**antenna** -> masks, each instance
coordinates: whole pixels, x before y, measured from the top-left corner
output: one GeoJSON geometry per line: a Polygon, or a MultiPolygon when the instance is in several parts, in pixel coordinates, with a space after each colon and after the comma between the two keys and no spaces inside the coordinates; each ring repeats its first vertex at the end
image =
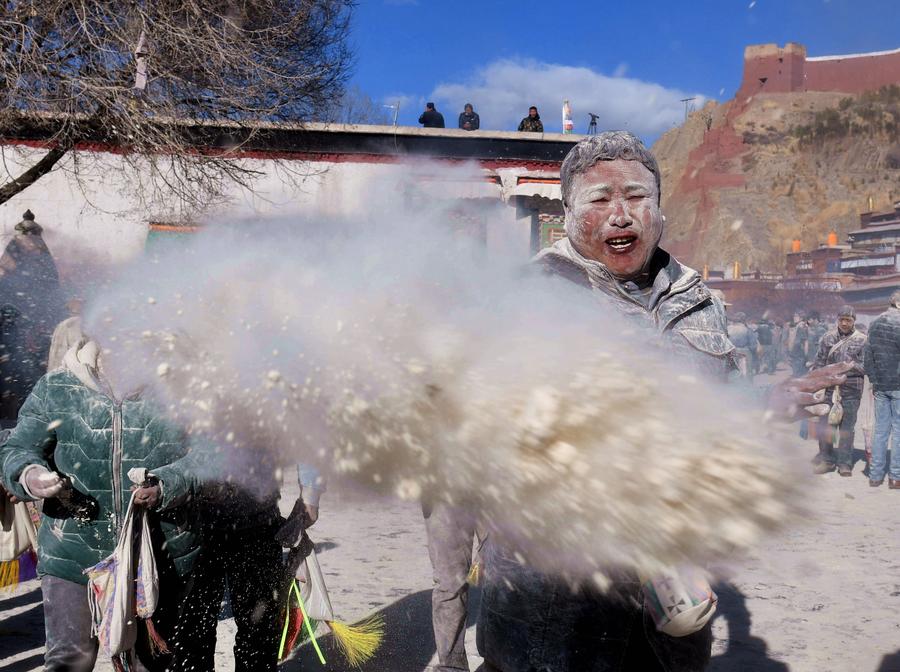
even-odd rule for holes
{"type": "Polygon", "coordinates": [[[388,108],[393,110],[393,114],[392,125],[396,127],[398,123],[398,118],[400,106],[400,101],[398,99],[397,103],[392,105],[390,104],[386,104],[382,107],[388,108]]]}
{"type": "Polygon", "coordinates": [[[680,102],[684,103],[685,107],[685,111],[684,120],[687,121],[689,114],[694,110],[693,102],[697,97],[688,97],[690,98],[680,99],[680,102]]]}

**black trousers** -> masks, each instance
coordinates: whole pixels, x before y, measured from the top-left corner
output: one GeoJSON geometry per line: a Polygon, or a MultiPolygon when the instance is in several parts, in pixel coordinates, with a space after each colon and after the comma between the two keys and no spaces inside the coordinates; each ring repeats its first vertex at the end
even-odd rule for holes
{"type": "Polygon", "coordinates": [[[277,525],[241,530],[207,530],[203,533],[201,551],[189,581],[188,592],[179,617],[179,630],[192,633],[190,637],[176,637],[173,666],[175,672],[213,672],[217,622],[227,581],[237,631],[234,648],[235,672],[258,672],[275,671],[277,666],[277,649],[281,634],[277,632],[280,603],[279,592],[283,576],[281,547],[274,537],[277,525]]]}
{"type": "Polygon", "coordinates": [[[834,447],[834,429],[828,422],[828,415],[821,416],[819,420],[819,451],[816,461],[839,466],[852,466],[852,455],[858,411],[862,400],[858,398],[842,398],[843,412],[843,417],[838,429],[838,445],[834,447]]]}

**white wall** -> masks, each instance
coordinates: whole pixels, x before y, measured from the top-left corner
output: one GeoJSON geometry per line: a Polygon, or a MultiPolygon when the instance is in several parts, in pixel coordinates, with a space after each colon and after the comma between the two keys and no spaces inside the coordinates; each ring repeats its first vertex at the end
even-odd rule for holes
{"type": "MultiPolygon", "coordinates": [[[[53,171],[0,207],[0,245],[5,246],[26,209],[31,209],[44,229],[44,237],[63,274],[83,261],[105,265],[124,262],[143,251],[150,221],[176,221],[197,216],[186,212],[184,206],[170,198],[142,205],[136,180],[124,168],[122,157],[109,153],[80,152],[66,157],[53,171]],[[73,175],[77,163],[79,178],[73,175]]],[[[457,179],[461,170],[477,177],[481,170],[476,166],[447,169],[422,161],[415,164],[367,163],[290,162],[286,171],[269,161],[248,159],[247,166],[266,173],[254,183],[252,191],[234,186],[225,198],[204,215],[213,220],[217,215],[286,214],[297,211],[344,215],[362,212],[373,197],[390,198],[392,190],[400,194],[403,178],[429,171],[450,170],[457,179]]],[[[489,245],[515,245],[524,241],[523,233],[517,225],[514,206],[504,204],[491,210],[491,222],[488,232],[489,245]]],[[[43,151],[1,145],[0,183],[18,175],[42,155],[43,151]]],[[[523,247],[523,259],[527,257],[527,247],[523,247]]]]}

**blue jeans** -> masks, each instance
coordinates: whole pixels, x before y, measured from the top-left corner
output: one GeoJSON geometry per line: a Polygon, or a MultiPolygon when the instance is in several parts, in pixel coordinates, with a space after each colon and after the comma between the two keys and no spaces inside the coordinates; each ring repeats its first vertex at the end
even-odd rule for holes
{"type": "Polygon", "coordinates": [[[871,449],[872,453],[872,461],[870,471],[870,479],[877,481],[884,478],[886,469],[886,455],[889,437],[893,435],[890,470],[890,477],[896,480],[900,480],[900,390],[895,391],[878,391],[874,392],[875,408],[875,427],[871,449]]]}

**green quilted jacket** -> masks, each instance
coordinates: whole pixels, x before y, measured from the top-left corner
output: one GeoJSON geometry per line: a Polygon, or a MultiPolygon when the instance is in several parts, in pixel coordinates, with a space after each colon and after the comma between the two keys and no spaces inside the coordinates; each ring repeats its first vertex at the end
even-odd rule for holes
{"type": "Polygon", "coordinates": [[[190,454],[187,436],[148,401],[135,396],[118,402],[94,385],[88,386],[68,369],[58,369],[41,378],[20,410],[18,423],[0,452],[0,470],[5,487],[21,499],[31,499],[18,481],[27,465],[39,464],[69,476],[75,490],[96,498],[99,514],[88,522],[69,517],[54,517],[53,500],[47,500],[38,536],[39,572],[82,584],[88,581],[82,572],[109,555],[115,548],[118,532],[129,503],[131,482],[126,474],[132,468],[145,467],[161,479],[162,499],[157,511],[150,512],[150,527],[165,536],[165,543],[157,546],[157,563],[172,561],[179,576],[187,574],[198,551],[197,540],[186,524],[186,506],[178,507],[199,487],[195,468],[200,452],[190,454]]]}

